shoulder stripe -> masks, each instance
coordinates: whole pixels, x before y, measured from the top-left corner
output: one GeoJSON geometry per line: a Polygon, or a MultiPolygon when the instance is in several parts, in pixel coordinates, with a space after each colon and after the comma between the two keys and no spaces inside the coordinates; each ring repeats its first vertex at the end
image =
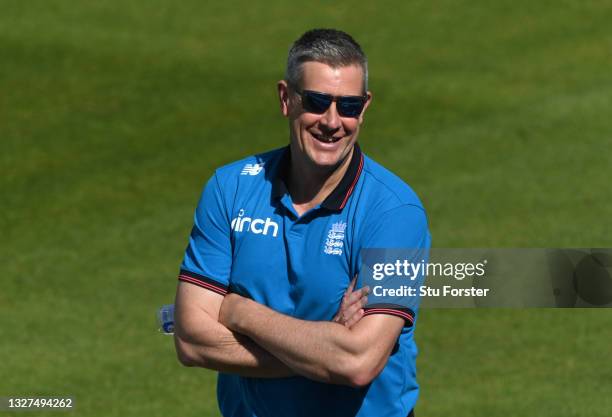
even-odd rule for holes
{"type": "Polygon", "coordinates": [[[209,278],[185,270],[181,270],[178,279],[181,281],[188,282],[199,286],[219,294],[222,295],[226,295],[228,291],[226,286],[219,283],[209,278]]]}
{"type": "Polygon", "coordinates": [[[364,316],[375,314],[387,314],[396,316],[400,317],[404,319],[408,328],[414,324],[414,314],[409,309],[391,308],[364,308],[364,316]]]}

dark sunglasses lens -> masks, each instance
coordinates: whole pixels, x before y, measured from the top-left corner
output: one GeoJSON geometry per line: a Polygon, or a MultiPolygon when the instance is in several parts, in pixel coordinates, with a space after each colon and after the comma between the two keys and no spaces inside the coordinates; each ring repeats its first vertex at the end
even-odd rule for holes
{"type": "Polygon", "coordinates": [[[331,96],[323,94],[307,91],[305,91],[302,96],[303,104],[304,109],[308,112],[317,114],[321,114],[325,112],[330,106],[333,99],[331,96]]]}
{"type": "Polygon", "coordinates": [[[364,98],[356,97],[342,97],[337,100],[337,105],[338,111],[341,116],[348,117],[356,117],[360,115],[363,109],[365,102],[364,98]]]}

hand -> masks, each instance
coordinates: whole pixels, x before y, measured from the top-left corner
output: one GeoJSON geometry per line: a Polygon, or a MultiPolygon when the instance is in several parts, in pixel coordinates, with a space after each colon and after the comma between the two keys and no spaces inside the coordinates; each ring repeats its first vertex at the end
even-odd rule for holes
{"type": "Polygon", "coordinates": [[[332,321],[343,325],[348,328],[352,327],[355,324],[363,317],[364,313],[363,307],[367,304],[367,294],[369,294],[369,287],[365,286],[357,290],[353,291],[357,278],[356,274],[344,294],[339,310],[332,321]]]}

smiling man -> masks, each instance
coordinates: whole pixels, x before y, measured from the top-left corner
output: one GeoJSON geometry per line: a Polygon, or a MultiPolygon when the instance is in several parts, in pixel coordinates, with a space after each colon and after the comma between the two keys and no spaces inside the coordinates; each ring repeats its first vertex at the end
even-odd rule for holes
{"type": "Polygon", "coordinates": [[[418,396],[415,366],[416,349],[413,336],[417,312],[406,308],[363,308],[367,289],[353,291],[354,279],[361,267],[361,248],[430,248],[430,237],[424,208],[414,192],[400,179],[364,155],[356,141],[372,96],[367,87],[367,60],[359,45],[346,32],[316,29],[305,33],[291,46],[285,79],[278,83],[279,107],[289,123],[289,146],[242,160],[218,169],[206,185],[195,214],[194,225],[181,268],[176,303],[176,349],[182,364],[218,370],[218,401],[223,416],[411,416],[418,396]]]}

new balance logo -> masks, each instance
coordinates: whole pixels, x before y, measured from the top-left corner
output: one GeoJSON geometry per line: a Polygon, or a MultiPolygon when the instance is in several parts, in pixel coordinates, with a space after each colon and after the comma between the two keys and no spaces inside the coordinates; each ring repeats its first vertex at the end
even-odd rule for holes
{"type": "Polygon", "coordinates": [[[257,163],[253,164],[246,164],[243,168],[240,174],[241,175],[248,175],[255,176],[259,174],[263,169],[264,163],[257,163]]]}
{"type": "Polygon", "coordinates": [[[231,230],[238,232],[250,232],[256,234],[268,235],[271,231],[273,237],[277,237],[278,233],[278,224],[270,219],[272,218],[261,219],[246,217],[243,215],[245,214],[244,209],[241,209],[237,217],[231,221],[231,230]]]}

